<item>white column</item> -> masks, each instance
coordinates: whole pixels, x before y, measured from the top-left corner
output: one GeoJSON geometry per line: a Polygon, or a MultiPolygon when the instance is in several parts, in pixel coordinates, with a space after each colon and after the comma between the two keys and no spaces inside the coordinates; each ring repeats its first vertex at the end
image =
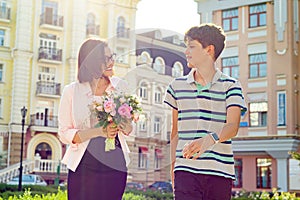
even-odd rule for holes
{"type": "Polygon", "coordinates": [[[279,191],[282,191],[287,192],[288,190],[288,159],[289,155],[287,151],[268,151],[268,152],[272,157],[276,159],[277,163],[277,186],[279,189],[279,191]]]}
{"type": "Polygon", "coordinates": [[[277,177],[278,187],[280,191],[288,191],[288,176],[287,178],[288,172],[287,168],[288,166],[287,159],[285,158],[280,158],[278,159],[277,160],[277,177]]]}
{"type": "MultiPolygon", "coordinates": [[[[32,49],[33,21],[33,5],[32,0],[25,1],[18,1],[17,10],[16,27],[15,46],[13,49],[13,72],[12,85],[11,123],[21,124],[21,116],[20,109],[25,105],[28,109],[29,101],[29,94],[31,77],[30,75],[31,67],[32,49]]],[[[27,120],[29,116],[27,113],[27,120]]]]}
{"type": "MultiPolygon", "coordinates": [[[[66,19],[65,22],[70,22],[72,23],[65,26],[69,26],[71,31],[71,42],[69,47],[71,53],[69,63],[70,63],[69,76],[67,82],[71,82],[75,80],[76,79],[77,65],[77,60],[79,49],[81,45],[84,41],[86,38],[86,21],[87,17],[86,8],[87,1],[79,0],[73,0],[73,4],[71,1],[67,1],[69,2],[68,6],[72,8],[68,10],[73,14],[69,16],[73,19],[66,19]]],[[[65,35],[65,40],[69,40],[67,35],[65,35]]]]}

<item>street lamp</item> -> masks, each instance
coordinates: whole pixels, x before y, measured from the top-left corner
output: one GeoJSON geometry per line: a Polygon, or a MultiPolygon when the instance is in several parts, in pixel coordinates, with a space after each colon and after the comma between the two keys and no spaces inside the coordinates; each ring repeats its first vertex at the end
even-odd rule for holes
{"type": "Polygon", "coordinates": [[[27,111],[27,110],[24,105],[22,109],[21,108],[22,122],[22,128],[21,145],[20,160],[19,175],[19,179],[18,190],[21,191],[22,191],[22,174],[23,170],[22,163],[23,155],[23,151],[24,135],[24,131],[25,119],[27,111]]]}

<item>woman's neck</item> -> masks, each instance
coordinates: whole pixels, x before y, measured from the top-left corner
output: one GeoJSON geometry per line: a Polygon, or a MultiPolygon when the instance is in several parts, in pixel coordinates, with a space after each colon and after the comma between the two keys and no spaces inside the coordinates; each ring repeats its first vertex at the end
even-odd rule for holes
{"type": "Polygon", "coordinates": [[[110,83],[110,79],[107,77],[102,77],[98,79],[92,79],[94,80],[90,82],[91,89],[93,94],[97,96],[99,96],[103,95],[103,94],[110,83]]]}

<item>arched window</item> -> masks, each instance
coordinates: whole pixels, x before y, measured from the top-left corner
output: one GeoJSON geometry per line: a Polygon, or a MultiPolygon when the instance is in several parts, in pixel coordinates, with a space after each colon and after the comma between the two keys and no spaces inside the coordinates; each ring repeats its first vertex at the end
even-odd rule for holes
{"type": "Polygon", "coordinates": [[[87,17],[86,32],[87,35],[91,34],[94,35],[99,35],[100,26],[98,25],[96,25],[96,18],[94,14],[92,13],[88,13],[87,17]]]}
{"type": "Polygon", "coordinates": [[[153,67],[153,69],[157,72],[161,74],[164,74],[165,72],[165,63],[163,59],[164,58],[159,57],[158,56],[155,60],[153,67]]]}
{"type": "Polygon", "coordinates": [[[174,63],[172,70],[172,76],[174,77],[178,77],[183,76],[183,65],[179,62],[178,61],[174,63]]]}
{"type": "Polygon", "coordinates": [[[155,103],[162,103],[162,92],[161,88],[157,87],[155,90],[155,92],[154,99],[155,97],[154,101],[155,99],[155,103]]]}
{"type": "Polygon", "coordinates": [[[147,63],[150,59],[150,54],[148,52],[144,51],[141,53],[141,59],[142,63],[147,63]]]}
{"type": "Polygon", "coordinates": [[[48,159],[48,160],[52,159],[52,150],[49,144],[44,142],[40,143],[39,143],[36,148],[35,150],[35,154],[39,154],[41,157],[41,159],[48,159]]]}
{"type": "Polygon", "coordinates": [[[129,38],[129,29],[125,28],[125,22],[126,22],[124,17],[120,16],[119,18],[118,16],[117,27],[117,37],[128,38],[129,38]]]}
{"type": "Polygon", "coordinates": [[[141,97],[143,99],[148,99],[148,94],[147,96],[148,91],[148,87],[147,83],[144,82],[140,84],[139,91],[139,97],[141,97]]]}

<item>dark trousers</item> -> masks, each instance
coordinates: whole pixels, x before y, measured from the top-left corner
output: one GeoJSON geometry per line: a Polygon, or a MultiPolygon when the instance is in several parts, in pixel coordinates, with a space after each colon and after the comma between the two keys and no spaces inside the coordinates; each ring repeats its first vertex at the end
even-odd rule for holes
{"type": "Polygon", "coordinates": [[[231,200],[232,179],[219,176],[211,175],[197,174],[184,171],[175,171],[174,188],[174,192],[175,200],[231,200]]]}
{"type": "Polygon", "coordinates": [[[87,149],[80,163],[75,172],[69,170],[68,179],[68,200],[121,200],[125,189],[127,177],[127,169],[123,153],[120,144],[116,144],[116,149],[112,151],[108,152],[104,152],[105,138],[98,137],[91,140],[87,149]]]}

